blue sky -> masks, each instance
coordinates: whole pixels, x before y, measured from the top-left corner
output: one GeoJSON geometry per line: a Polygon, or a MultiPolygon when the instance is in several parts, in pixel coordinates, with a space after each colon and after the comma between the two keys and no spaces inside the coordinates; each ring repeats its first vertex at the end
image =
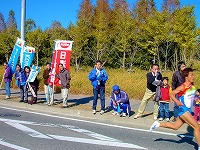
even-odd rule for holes
{"type": "MultiPolygon", "coordinates": [[[[50,27],[51,23],[56,20],[61,22],[59,23],[61,23],[63,27],[67,28],[71,20],[72,23],[76,23],[77,17],[77,11],[79,10],[82,0],[26,0],[26,19],[30,18],[34,20],[38,28],[39,26],[43,29],[50,27]]],[[[8,15],[10,10],[13,10],[15,13],[15,17],[18,24],[18,28],[20,29],[21,15],[21,0],[0,0],[0,12],[3,13],[5,21],[7,21],[8,15]]],[[[180,0],[182,6],[183,5],[195,5],[195,10],[196,20],[198,24],[199,27],[200,25],[200,8],[200,4],[199,0],[180,0]]],[[[155,0],[156,5],[159,9],[161,5],[162,4],[162,0],[155,0]]],[[[127,1],[132,7],[134,3],[135,5],[136,0],[127,0],[127,1]]],[[[92,3],[95,4],[96,0],[91,0],[92,3]]],[[[114,0],[109,0],[110,4],[114,0]]]]}

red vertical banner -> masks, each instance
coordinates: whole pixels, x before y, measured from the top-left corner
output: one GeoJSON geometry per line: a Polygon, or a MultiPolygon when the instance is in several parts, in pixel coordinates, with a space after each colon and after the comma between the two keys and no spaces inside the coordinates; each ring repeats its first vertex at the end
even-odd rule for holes
{"type": "Polygon", "coordinates": [[[57,74],[59,73],[59,69],[58,66],[61,62],[65,68],[69,71],[70,71],[70,63],[71,53],[73,41],[69,41],[59,40],[60,41],[55,41],[54,52],[53,50],[52,65],[52,70],[53,74],[51,74],[50,81],[51,82],[58,86],[60,85],[60,83],[59,79],[55,77],[55,73],[57,74]]]}

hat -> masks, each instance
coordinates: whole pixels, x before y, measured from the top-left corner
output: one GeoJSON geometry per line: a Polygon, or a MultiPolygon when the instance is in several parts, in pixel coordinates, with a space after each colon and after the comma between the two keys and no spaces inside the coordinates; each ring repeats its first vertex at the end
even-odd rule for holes
{"type": "Polygon", "coordinates": [[[120,89],[121,88],[117,85],[114,85],[112,88],[113,91],[116,91],[120,89]]]}

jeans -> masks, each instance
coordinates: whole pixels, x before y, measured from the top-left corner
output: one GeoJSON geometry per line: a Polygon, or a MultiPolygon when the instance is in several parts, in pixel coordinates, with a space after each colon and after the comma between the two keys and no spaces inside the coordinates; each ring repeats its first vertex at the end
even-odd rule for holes
{"type": "Polygon", "coordinates": [[[68,90],[70,89],[64,88],[66,89],[61,89],[62,96],[63,100],[63,105],[66,105],[67,104],[68,94],[68,90]]]}
{"type": "Polygon", "coordinates": [[[7,96],[10,97],[11,96],[10,91],[10,82],[5,82],[5,88],[7,96]]]}
{"type": "MultiPolygon", "coordinates": [[[[130,114],[131,109],[129,104],[125,104],[121,103],[119,104],[120,108],[121,110],[122,108],[122,112],[125,113],[130,114]]],[[[117,106],[114,106],[112,100],[110,103],[111,108],[116,112],[117,112],[117,106]]]]}
{"type": "MultiPolygon", "coordinates": [[[[177,105],[174,101],[174,118],[177,118],[178,116],[179,105],[178,107],[177,105]]],[[[178,95],[175,95],[176,99],[178,99],[178,95]]]]}
{"type": "Polygon", "coordinates": [[[100,94],[101,108],[101,110],[104,110],[105,108],[105,89],[101,89],[101,88],[97,90],[93,88],[94,99],[93,102],[93,108],[92,106],[93,110],[96,110],[98,97],[98,94],[100,94]]]}
{"type": "Polygon", "coordinates": [[[160,117],[161,118],[169,118],[169,103],[161,102],[160,103],[159,109],[160,117]]]}
{"type": "Polygon", "coordinates": [[[25,86],[21,86],[20,84],[20,96],[22,101],[28,101],[28,89],[26,85],[25,86]]]}

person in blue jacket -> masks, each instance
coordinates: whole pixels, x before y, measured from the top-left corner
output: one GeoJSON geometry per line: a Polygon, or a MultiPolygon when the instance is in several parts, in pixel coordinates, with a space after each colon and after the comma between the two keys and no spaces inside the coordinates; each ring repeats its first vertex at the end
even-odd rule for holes
{"type": "Polygon", "coordinates": [[[124,117],[126,117],[127,114],[129,116],[131,109],[128,95],[125,91],[121,90],[119,86],[118,85],[114,85],[112,88],[111,97],[110,95],[111,100],[110,104],[111,108],[115,111],[111,114],[116,115],[120,115],[120,114],[124,117]],[[122,110],[122,115],[121,112],[121,108],[122,110]]]}
{"type": "Polygon", "coordinates": [[[98,94],[100,94],[101,108],[100,114],[103,114],[105,111],[105,86],[107,79],[108,81],[108,76],[106,72],[102,67],[101,69],[102,63],[100,60],[97,60],[95,64],[95,65],[94,69],[91,70],[88,76],[89,81],[90,80],[93,87],[93,91],[94,97],[92,109],[93,109],[93,114],[96,114],[96,110],[98,97],[98,94]]]}
{"type": "Polygon", "coordinates": [[[26,81],[27,79],[23,69],[22,69],[20,64],[17,64],[16,66],[15,77],[17,86],[20,88],[20,102],[24,102],[27,103],[28,101],[28,89],[26,85],[26,81]]]}

